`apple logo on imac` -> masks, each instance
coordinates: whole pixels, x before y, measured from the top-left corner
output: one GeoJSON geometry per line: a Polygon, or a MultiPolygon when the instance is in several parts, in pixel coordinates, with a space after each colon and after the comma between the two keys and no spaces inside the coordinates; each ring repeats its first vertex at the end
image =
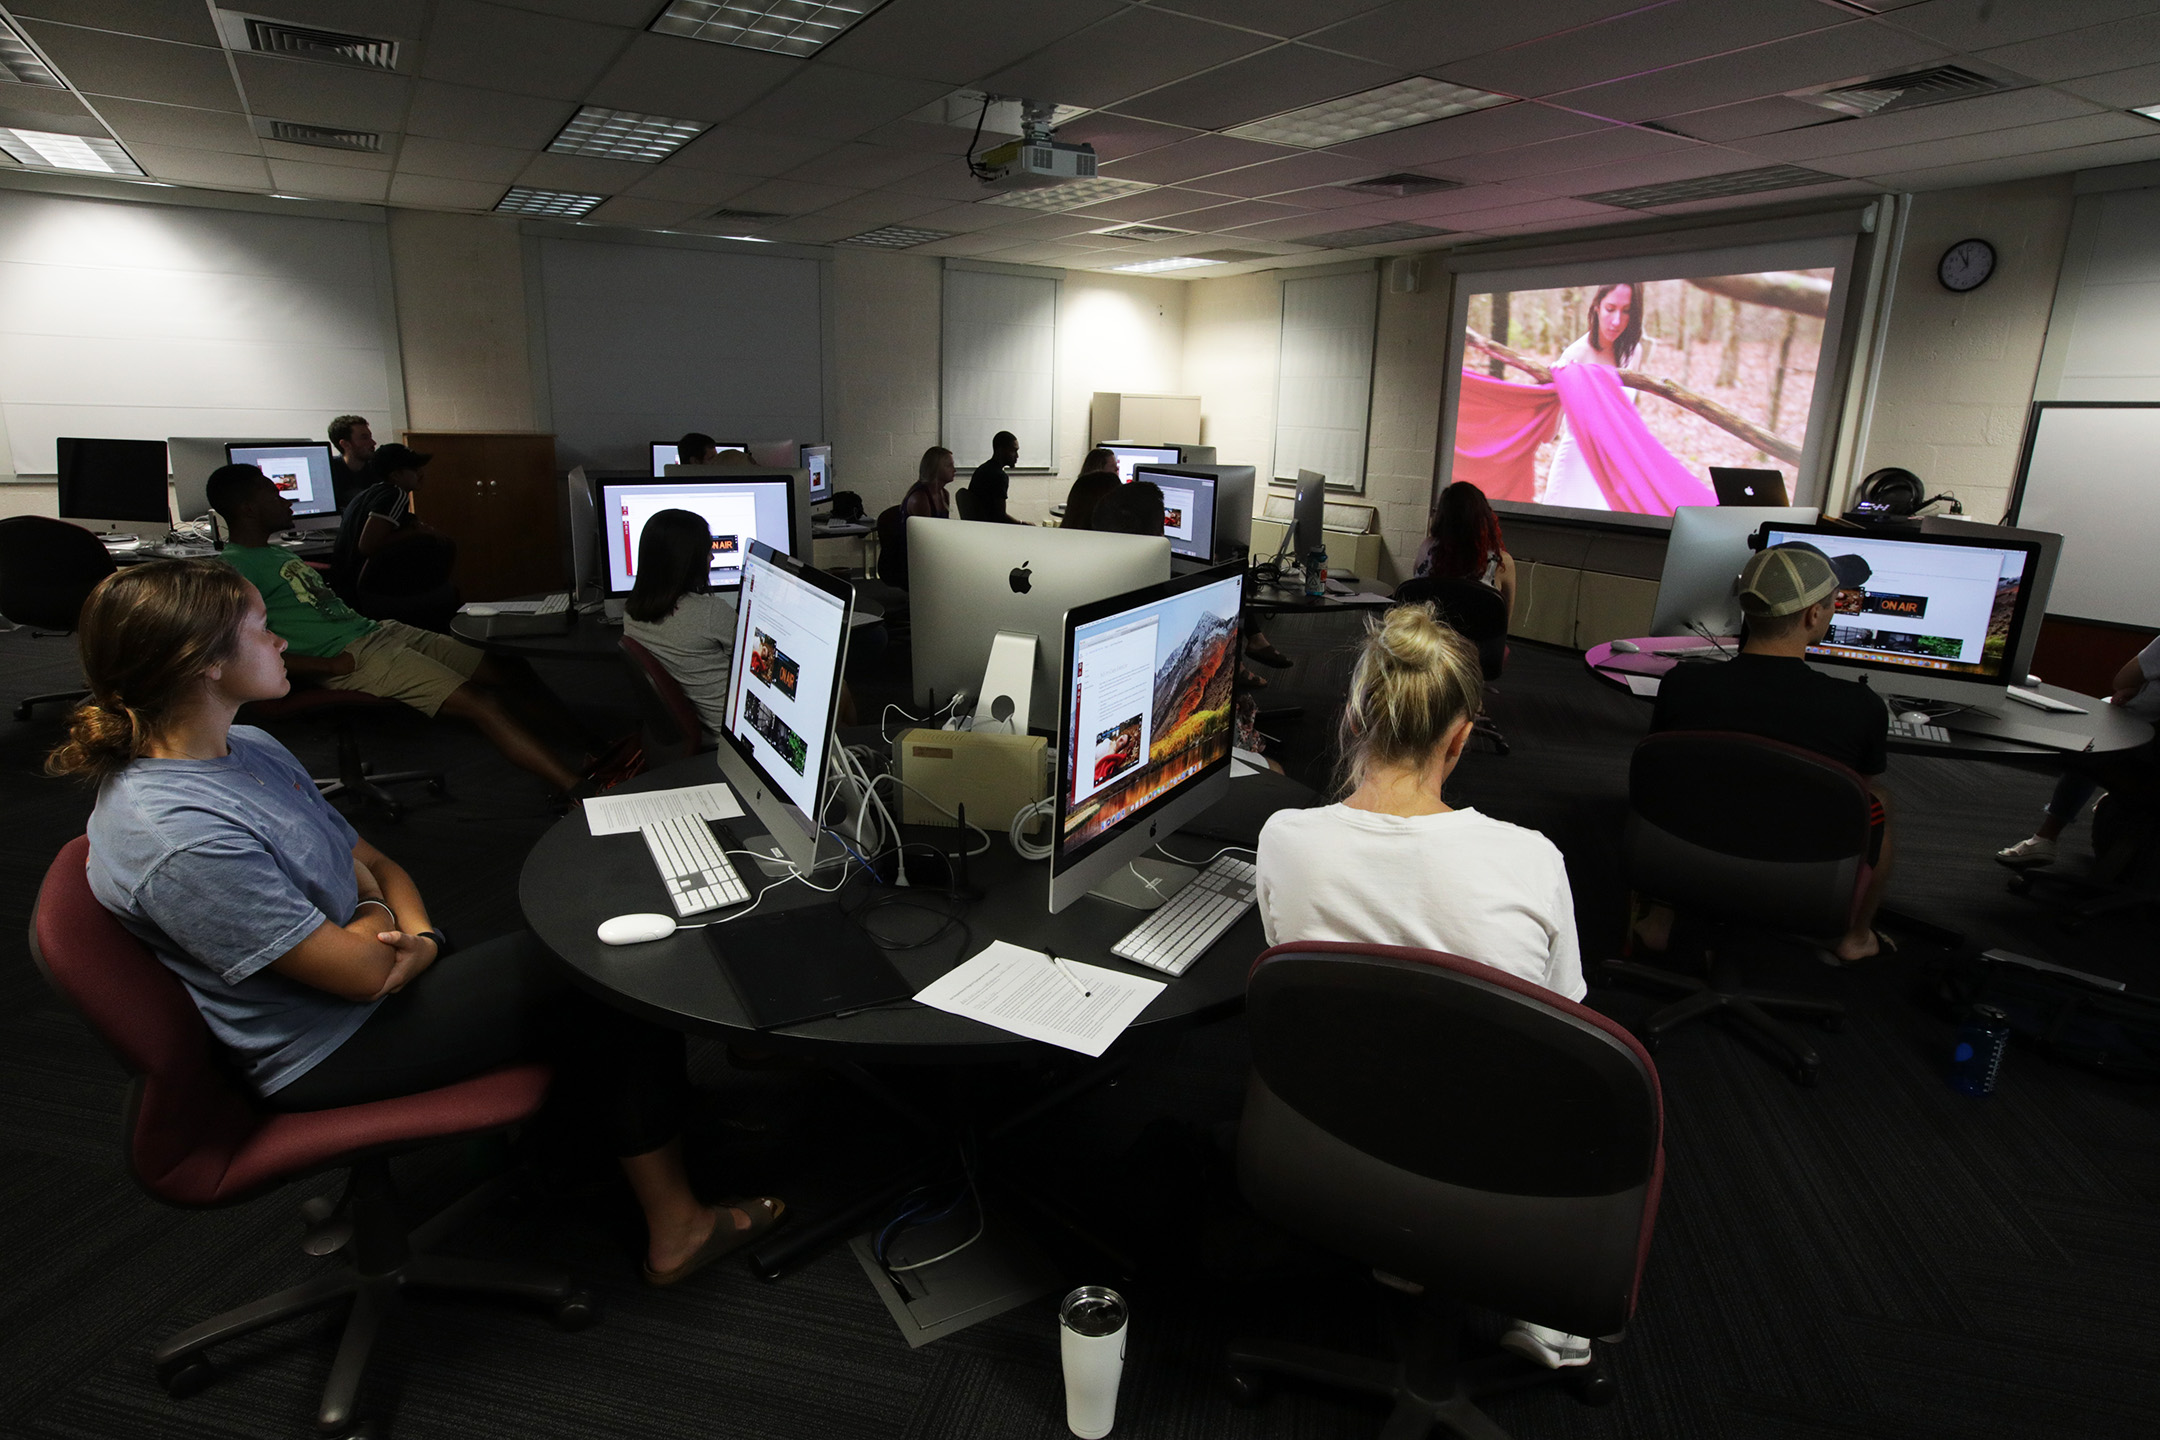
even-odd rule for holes
{"type": "Polygon", "coordinates": [[[1014,594],[1027,594],[1031,591],[1032,577],[1028,562],[1023,562],[1022,566],[1014,568],[1009,574],[1008,582],[1014,594]]]}

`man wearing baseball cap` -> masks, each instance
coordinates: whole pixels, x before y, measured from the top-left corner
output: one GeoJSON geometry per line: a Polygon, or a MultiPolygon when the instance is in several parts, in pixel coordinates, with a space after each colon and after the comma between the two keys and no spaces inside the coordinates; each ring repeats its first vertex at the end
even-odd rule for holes
{"type": "Polygon", "coordinates": [[[1869,564],[1857,555],[1831,556],[1810,543],[1789,543],[1764,549],[1751,557],[1735,584],[1746,624],[1740,654],[1723,663],[1682,663],[1662,680],[1650,729],[1744,732],[1814,751],[1868,778],[1873,798],[1872,874],[1850,929],[1834,946],[1839,962],[1850,963],[1875,955],[1886,943],[1871,925],[1884,894],[1891,856],[1886,798],[1876,779],[1887,766],[1888,711],[1881,697],[1868,687],[1830,678],[1811,669],[1803,658],[1809,646],[1823,641],[1833,621],[1839,592],[1859,589],[1871,575],[1869,564]]]}
{"type": "Polygon", "coordinates": [[[422,485],[422,470],[433,457],[394,442],[376,447],[365,472],[369,482],[344,508],[332,558],[331,587],[350,600],[352,596],[361,565],[385,546],[405,538],[434,533],[411,512],[410,495],[422,485]]]}

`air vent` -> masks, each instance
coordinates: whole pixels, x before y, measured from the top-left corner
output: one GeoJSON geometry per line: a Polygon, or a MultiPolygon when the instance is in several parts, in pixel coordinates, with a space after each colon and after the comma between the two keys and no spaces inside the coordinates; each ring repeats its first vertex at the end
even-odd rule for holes
{"type": "Polygon", "coordinates": [[[1461,182],[1416,173],[1402,172],[1373,177],[1340,185],[1335,188],[1389,198],[1406,198],[1462,188],[1461,182]]]}
{"type": "Polygon", "coordinates": [[[365,153],[381,153],[381,134],[375,132],[344,130],[291,122],[272,120],[265,123],[262,132],[266,138],[292,144],[365,153]]]}
{"type": "Polygon", "coordinates": [[[1791,93],[1790,98],[1850,116],[1866,116],[1956,100],[2013,88],[2012,83],[1956,65],[1943,65],[1814,91],[1791,93]]]}
{"type": "Polygon", "coordinates": [[[1276,253],[1234,249],[1217,250],[1196,252],[1195,258],[1221,263],[1236,263],[1264,259],[1281,259],[1276,253]]]}
{"type": "Polygon", "coordinates": [[[1393,223],[1295,238],[1291,243],[1329,248],[1349,248],[1441,236],[1456,233],[1450,230],[1407,223],[1393,223]]]}
{"type": "Polygon", "coordinates": [[[1790,165],[1777,165],[1676,181],[1576,196],[1581,201],[1623,208],[1646,209],[1708,199],[1723,198],[1840,181],[1849,178],[1790,165]]]}
{"type": "Polygon", "coordinates": [[[1132,241],[1150,241],[1176,238],[1196,232],[1162,226],[1135,224],[1097,230],[1090,233],[1113,239],[1132,241]]]}
{"type": "Polygon", "coordinates": [[[232,47],[292,59],[395,72],[399,61],[398,41],[289,23],[266,17],[219,11],[220,27],[232,47]]]}
{"type": "Polygon", "coordinates": [[[949,238],[953,232],[898,225],[890,225],[844,238],[840,243],[888,249],[907,249],[936,240],[949,238]]]}
{"type": "Polygon", "coordinates": [[[786,213],[747,209],[722,208],[711,212],[709,218],[716,220],[739,222],[769,221],[790,218],[786,213]]]}

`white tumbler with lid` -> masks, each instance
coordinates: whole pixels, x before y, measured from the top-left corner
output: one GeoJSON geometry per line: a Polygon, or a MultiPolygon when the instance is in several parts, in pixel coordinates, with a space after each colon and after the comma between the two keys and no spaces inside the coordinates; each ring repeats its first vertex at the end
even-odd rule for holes
{"type": "Polygon", "coordinates": [[[1101,1440],[1113,1427],[1128,1330],[1126,1301],[1114,1291],[1098,1286],[1081,1286],[1066,1296],[1060,1306],[1061,1345],[1069,1430],[1081,1440],[1101,1440]]]}

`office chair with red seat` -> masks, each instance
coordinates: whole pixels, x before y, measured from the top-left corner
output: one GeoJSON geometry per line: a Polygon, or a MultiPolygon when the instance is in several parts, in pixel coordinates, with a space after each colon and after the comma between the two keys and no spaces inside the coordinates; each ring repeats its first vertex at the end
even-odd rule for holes
{"type": "Polygon", "coordinates": [[[1705,1015],[1724,1014],[1784,1056],[1797,1082],[1812,1085],[1820,1062],[1818,1052],[1774,1014],[1808,1017],[1834,1029],[1845,1014],[1842,1004],[1821,998],[1749,989],[1730,956],[1730,941],[1744,929],[1800,937],[1810,944],[1846,931],[1871,877],[1871,795],[1865,780],[1852,770],[1812,751],[1745,733],[1671,731],[1650,735],[1638,745],[1631,759],[1625,852],[1629,883],[1636,892],[1710,924],[1704,978],[1635,962],[1607,960],[1602,973],[1683,997],[1652,1016],[1638,1031],[1652,1050],[1670,1030],[1705,1015]]]}
{"type": "Polygon", "coordinates": [[[447,795],[446,778],[442,771],[420,770],[379,773],[361,755],[356,721],[361,714],[408,708],[400,702],[363,691],[337,689],[296,680],[285,696],[251,702],[241,708],[236,718],[242,723],[267,727],[288,720],[324,720],[334,726],[337,742],[337,777],[315,777],[315,785],[327,797],[349,794],[390,821],[401,819],[406,807],[384,787],[395,784],[423,783],[436,799],[447,795]]]}
{"type": "MultiPolygon", "coordinates": [[[[81,610],[91,591],[115,570],[115,563],[97,536],[79,525],[39,516],[17,516],[0,521],[0,616],[33,630],[67,634],[75,629],[81,610]]],[[[16,720],[28,720],[35,705],[58,702],[72,704],[88,696],[86,688],[28,696],[15,707],[16,720]]]]}
{"type": "Polygon", "coordinates": [[[648,747],[650,753],[670,752],[667,759],[680,759],[710,748],[706,741],[702,719],[674,676],[649,649],[627,634],[619,641],[650,737],[658,743],[648,747]]]}
{"type": "MultiPolygon", "coordinates": [[[[1432,603],[1438,618],[1476,646],[1486,688],[1496,688],[1505,668],[1509,619],[1506,601],[1497,590],[1476,579],[1438,579],[1429,576],[1409,578],[1396,587],[1393,598],[1397,604],[1432,603]]],[[[1482,709],[1473,722],[1473,733],[1489,741],[1500,756],[1509,755],[1511,746],[1495,722],[1482,709]]]]}
{"type": "Polygon", "coordinates": [[[595,1303],[557,1270],[426,1254],[494,1195],[486,1186],[410,1230],[399,1213],[388,1162],[392,1156],[433,1143],[500,1131],[531,1119],[546,1097],[551,1072],[542,1064],[516,1064],[416,1095],[321,1111],[281,1113],[266,1110],[231,1077],[225,1057],[180,980],[96,901],[86,875],[89,841],[80,835],[62,848],[43,880],[31,921],[30,949],[46,979],[105,1042],[133,1077],[122,1125],[128,1173],[154,1198],[185,1209],[235,1205],[301,1178],[340,1168],[350,1171],[342,1214],[308,1207],[310,1253],[345,1255],[338,1269],[181,1331],[160,1345],[153,1356],[159,1378],[177,1398],[193,1394],[214,1377],[206,1355],[214,1345],[349,1298],[352,1304],[317,1416],[324,1431],[348,1431],[368,1354],[404,1290],[418,1288],[495,1294],[546,1304],[564,1328],[578,1329],[598,1316],[595,1303]]]}
{"type": "Polygon", "coordinates": [[[1274,1341],[1238,1341],[1228,1355],[1239,1398],[1257,1400],[1267,1371],[1388,1396],[1396,1405],[1383,1436],[1403,1440],[1440,1430],[1477,1440],[1505,1440],[1474,1398],[1545,1380],[1563,1380],[1590,1404],[1611,1399],[1610,1383],[1593,1364],[1550,1372],[1506,1353],[1465,1363],[1459,1355],[1465,1305],[1483,1306],[1576,1335],[1613,1336],[1628,1325],[1652,1233],[1663,1173],[1661,1092],[1651,1059],[1620,1025],[1523,979],[1457,956],[1399,947],[1310,942],[1273,946],[1253,966],[1246,999],[1253,1060],[1238,1138],[1238,1181],[1247,1200],[1265,1219],[1321,1247],[1422,1287],[1400,1362],[1389,1363],[1274,1341]]]}

